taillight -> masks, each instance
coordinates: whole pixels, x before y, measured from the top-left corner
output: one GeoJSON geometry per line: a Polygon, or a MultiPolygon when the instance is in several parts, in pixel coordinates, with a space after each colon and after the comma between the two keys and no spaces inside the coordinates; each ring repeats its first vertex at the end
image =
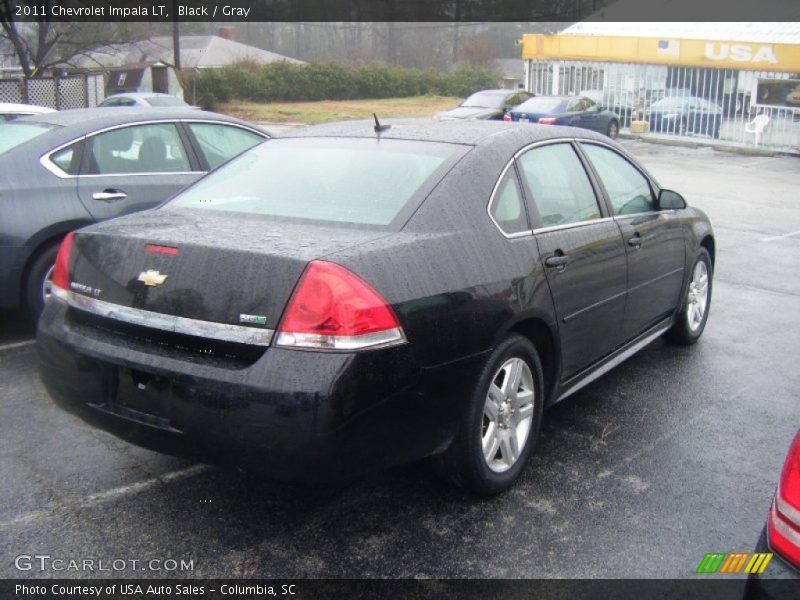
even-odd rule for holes
{"type": "Polygon", "coordinates": [[[396,315],[383,297],[361,278],[338,264],[322,261],[312,261],[302,275],[290,300],[278,329],[277,345],[286,347],[337,350],[354,350],[403,342],[405,338],[396,315]]]}
{"type": "Polygon", "coordinates": [[[551,125],[556,124],[557,119],[552,117],[543,117],[538,119],[538,123],[541,124],[551,125]]]}
{"type": "Polygon", "coordinates": [[[505,113],[503,117],[503,121],[506,122],[512,122],[512,118],[510,113],[505,113]]]}
{"type": "Polygon", "coordinates": [[[64,238],[58,251],[51,281],[53,285],[65,290],[69,290],[69,260],[73,241],[74,233],[70,232],[64,238]]]}
{"type": "Polygon", "coordinates": [[[785,461],[768,522],[768,533],[771,549],[796,567],[800,567],[800,432],[798,432],[793,441],[785,461]]]}

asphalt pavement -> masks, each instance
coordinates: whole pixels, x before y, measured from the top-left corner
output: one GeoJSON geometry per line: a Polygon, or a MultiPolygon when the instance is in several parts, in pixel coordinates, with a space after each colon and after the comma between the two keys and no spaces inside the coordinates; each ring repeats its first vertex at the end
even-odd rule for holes
{"type": "Polygon", "coordinates": [[[702,339],[694,348],[676,348],[659,341],[545,414],[540,445],[516,489],[492,500],[474,498],[437,481],[426,462],[395,469],[343,486],[309,487],[250,480],[236,472],[195,464],[140,449],[91,428],[55,407],[38,380],[34,336],[17,313],[0,313],[0,540],[2,577],[388,577],[583,578],[606,577],[691,577],[706,552],[751,551],[763,526],[785,453],[800,422],[800,209],[800,158],[754,157],[628,141],[623,143],[662,182],[711,215],[717,237],[717,262],[709,323],[702,339]],[[122,569],[107,571],[54,570],[51,559],[125,561],[122,569]],[[50,555],[45,569],[19,570],[20,555],[50,555]]]}

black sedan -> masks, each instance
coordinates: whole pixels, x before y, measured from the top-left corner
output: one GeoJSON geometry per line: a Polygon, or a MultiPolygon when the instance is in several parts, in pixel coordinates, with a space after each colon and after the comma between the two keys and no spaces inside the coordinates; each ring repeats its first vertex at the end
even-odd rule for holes
{"type": "Polygon", "coordinates": [[[592,130],[606,135],[614,140],[619,133],[620,121],[618,115],[608,110],[602,109],[593,99],[583,96],[538,96],[525,102],[507,113],[503,121],[510,122],[535,123],[547,125],[564,125],[592,130]]]}
{"type": "Polygon", "coordinates": [[[601,135],[572,128],[410,120],[377,127],[363,121],[304,129],[253,148],[159,208],[91,226],[67,237],[59,250],[51,299],[39,321],[38,342],[43,382],[55,400],[93,424],[151,448],[249,466],[286,479],[331,479],[431,456],[444,476],[477,493],[494,494],[514,484],[537,442],[543,410],[586,385],[658,337],[689,345],[702,335],[709,313],[715,241],[708,219],[674,192],[664,189],[617,145],[601,135]]]}
{"type": "Polygon", "coordinates": [[[758,569],[750,574],[746,589],[745,598],[749,600],[787,600],[791,598],[797,598],[800,591],[800,431],[798,431],[788,451],[769,513],[766,525],[756,545],[755,553],[770,556],[764,569],[758,569]]]}
{"type": "Polygon", "coordinates": [[[715,138],[719,138],[723,112],[721,107],[704,99],[691,96],[668,96],[650,105],[644,114],[650,125],[650,131],[658,133],[667,133],[681,135],[692,133],[707,135],[715,138]]]}
{"type": "Polygon", "coordinates": [[[106,108],[65,111],[22,118],[0,125],[0,260],[0,309],[24,307],[33,321],[38,318],[49,290],[49,278],[60,242],[66,233],[87,224],[155,206],[198,179],[206,172],[267,138],[266,133],[244,122],[221,115],[185,109],[146,109],[132,111],[106,108]]]}
{"type": "Polygon", "coordinates": [[[532,93],[522,90],[515,90],[496,89],[492,90],[484,90],[471,95],[456,108],[438,113],[435,118],[442,120],[464,119],[469,120],[502,120],[507,112],[521,103],[533,97],[532,93]]]}

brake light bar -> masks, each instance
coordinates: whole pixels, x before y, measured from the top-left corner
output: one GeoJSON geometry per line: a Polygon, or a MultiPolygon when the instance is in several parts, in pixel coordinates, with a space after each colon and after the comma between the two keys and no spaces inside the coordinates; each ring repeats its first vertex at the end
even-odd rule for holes
{"type": "Polygon", "coordinates": [[[538,124],[542,124],[551,125],[556,124],[557,119],[552,117],[543,117],[538,119],[538,124]]]}
{"type": "Polygon", "coordinates": [[[149,243],[145,245],[145,251],[149,253],[159,254],[166,255],[175,256],[179,254],[179,249],[176,247],[160,245],[149,243]]]}

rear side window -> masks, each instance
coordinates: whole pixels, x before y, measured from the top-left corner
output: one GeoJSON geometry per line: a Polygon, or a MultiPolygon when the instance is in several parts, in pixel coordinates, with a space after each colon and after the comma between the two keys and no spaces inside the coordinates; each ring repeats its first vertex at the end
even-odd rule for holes
{"type": "Polygon", "coordinates": [[[214,169],[224,163],[260,142],[264,141],[265,137],[256,134],[250,131],[237,127],[206,123],[189,123],[188,127],[194,135],[207,162],[209,169],[214,169]]]}
{"type": "Polygon", "coordinates": [[[170,202],[172,207],[189,207],[201,210],[219,210],[289,218],[383,226],[391,225],[415,199],[422,199],[441,178],[447,167],[467,150],[462,145],[373,138],[343,139],[319,138],[285,138],[271,140],[252,149],[228,164],[213,172],[170,202]]]}
{"type": "Polygon", "coordinates": [[[570,144],[555,144],[532,149],[521,156],[518,161],[522,177],[530,192],[543,227],[562,225],[600,218],[600,210],[592,186],[581,161],[570,144]]]}
{"type": "Polygon", "coordinates": [[[529,225],[522,196],[514,168],[509,168],[498,187],[491,206],[490,213],[501,230],[508,235],[529,231],[529,225]]]}
{"type": "Polygon", "coordinates": [[[83,142],[77,142],[51,155],[49,160],[64,172],[70,175],[78,175],[80,168],[80,149],[83,142]]]}
{"type": "Polygon", "coordinates": [[[583,144],[582,147],[592,163],[608,195],[611,206],[615,215],[633,214],[655,210],[655,201],[647,178],[624,158],[617,153],[604,147],[592,144],[583,144]]]}
{"type": "Polygon", "coordinates": [[[176,128],[173,124],[165,123],[126,127],[101,133],[87,140],[86,163],[83,174],[136,174],[186,172],[191,170],[188,159],[176,128]]]}
{"type": "Polygon", "coordinates": [[[22,123],[11,122],[0,124],[0,155],[20,145],[45,133],[53,128],[52,125],[33,123],[22,123]]]}

